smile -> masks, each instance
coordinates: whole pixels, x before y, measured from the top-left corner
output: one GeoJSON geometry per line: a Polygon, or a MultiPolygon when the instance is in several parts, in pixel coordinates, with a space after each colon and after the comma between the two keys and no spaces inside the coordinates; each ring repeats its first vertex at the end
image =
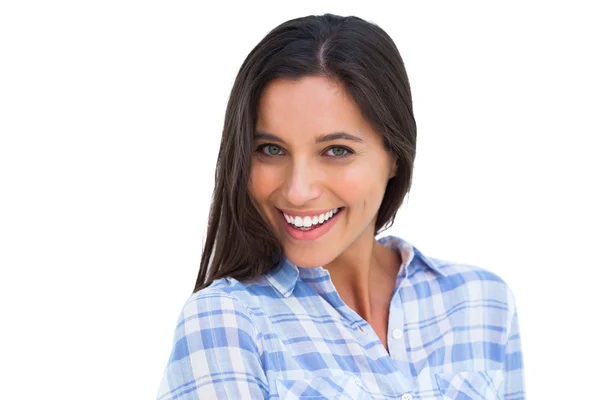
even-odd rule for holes
{"type": "Polygon", "coordinates": [[[309,230],[314,229],[326,223],[340,210],[338,207],[327,212],[316,215],[310,216],[295,216],[282,212],[287,222],[294,227],[305,231],[309,230]]]}
{"type": "Polygon", "coordinates": [[[301,213],[304,215],[297,215],[292,211],[285,211],[279,210],[281,224],[288,236],[297,241],[310,241],[315,240],[326,234],[335,224],[346,207],[335,208],[325,212],[306,215],[308,213],[301,213]]]}

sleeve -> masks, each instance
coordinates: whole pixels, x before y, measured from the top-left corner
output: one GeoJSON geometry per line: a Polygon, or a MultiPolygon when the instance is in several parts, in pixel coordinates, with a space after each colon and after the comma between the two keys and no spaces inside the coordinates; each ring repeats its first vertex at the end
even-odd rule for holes
{"type": "Polygon", "coordinates": [[[175,332],[172,351],[159,388],[157,400],[240,399],[258,399],[268,397],[267,381],[262,367],[260,355],[262,350],[256,328],[246,307],[236,298],[224,293],[204,293],[200,291],[187,302],[179,317],[175,332]]]}
{"type": "Polygon", "coordinates": [[[513,316],[508,331],[508,340],[506,345],[504,373],[505,377],[504,400],[525,400],[525,392],[523,372],[523,359],[517,310],[514,304],[514,297],[511,292],[514,308],[513,316]]]}

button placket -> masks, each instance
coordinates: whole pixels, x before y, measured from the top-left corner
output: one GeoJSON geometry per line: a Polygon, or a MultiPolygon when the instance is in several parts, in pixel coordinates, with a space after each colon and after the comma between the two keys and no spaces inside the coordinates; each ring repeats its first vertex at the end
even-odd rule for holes
{"type": "Polygon", "coordinates": [[[395,359],[402,358],[402,354],[405,352],[404,323],[404,313],[400,297],[397,291],[396,291],[393,296],[391,303],[388,327],[388,347],[391,358],[395,359]]]}
{"type": "MultiPolygon", "coordinates": [[[[405,390],[411,388],[412,384],[408,381],[412,375],[410,367],[410,363],[409,356],[407,352],[407,337],[404,329],[406,318],[404,306],[402,299],[402,287],[407,284],[404,273],[399,277],[396,289],[392,298],[390,306],[390,315],[388,327],[388,346],[390,359],[394,364],[398,372],[398,378],[402,381],[407,381],[406,384],[401,386],[405,390]]],[[[402,390],[397,395],[402,394],[402,390]]]]}
{"type": "MultiPolygon", "coordinates": [[[[361,316],[344,303],[330,278],[329,273],[325,270],[329,279],[322,281],[323,287],[322,295],[337,311],[344,319],[352,324],[356,339],[363,347],[372,344],[376,341],[381,345],[369,347],[371,352],[377,352],[369,355],[377,360],[382,360],[380,373],[396,371],[388,376],[391,381],[385,383],[386,391],[398,397],[404,390],[412,388],[411,378],[411,372],[406,361],[406,353],[404,329],[404,311],[401,298],[397,287],[393,295],[388,322],[388,353],[373,329],[361,316]]],[[[412,395],[405,392],[402,396],[409,394],[410,398],[402,398],[402,400],[412,400],[412,395]]]]}

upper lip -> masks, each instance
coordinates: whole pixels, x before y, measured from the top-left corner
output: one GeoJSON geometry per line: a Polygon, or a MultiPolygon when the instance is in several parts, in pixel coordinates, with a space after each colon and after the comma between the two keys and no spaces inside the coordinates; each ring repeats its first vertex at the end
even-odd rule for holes
{"type": "Polygon", "coordinates": [[[286,214],[290,216],[298,216],[302,217],[309,216],[317,216],[321,214],[324,214],[328,212],[337,208],[337,209],[341,209],[341,207],[333,207],[333,208],[321,210],[309,211],[299,211],[283,209],[278,209],[281,211],[286,214]]]}

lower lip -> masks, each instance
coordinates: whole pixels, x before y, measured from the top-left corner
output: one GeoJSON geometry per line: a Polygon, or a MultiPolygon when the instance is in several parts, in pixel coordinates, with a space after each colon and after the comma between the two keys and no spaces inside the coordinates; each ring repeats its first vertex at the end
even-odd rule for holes
{"type": "Polygon", "coordinates": [[[326,234],[335,224],[340,214],[342,214],[345,210],[345,208],[340,208],[338,212],[331,217],[325,224],[321,225],[316,228],[306,231],[298,229],[294,227],[286,221],[285,217],[282,212],[279,211],[282,223],[285,229],[289,236],[296,240],[305,241],[310,241],[315,240],[326,234]]]}

